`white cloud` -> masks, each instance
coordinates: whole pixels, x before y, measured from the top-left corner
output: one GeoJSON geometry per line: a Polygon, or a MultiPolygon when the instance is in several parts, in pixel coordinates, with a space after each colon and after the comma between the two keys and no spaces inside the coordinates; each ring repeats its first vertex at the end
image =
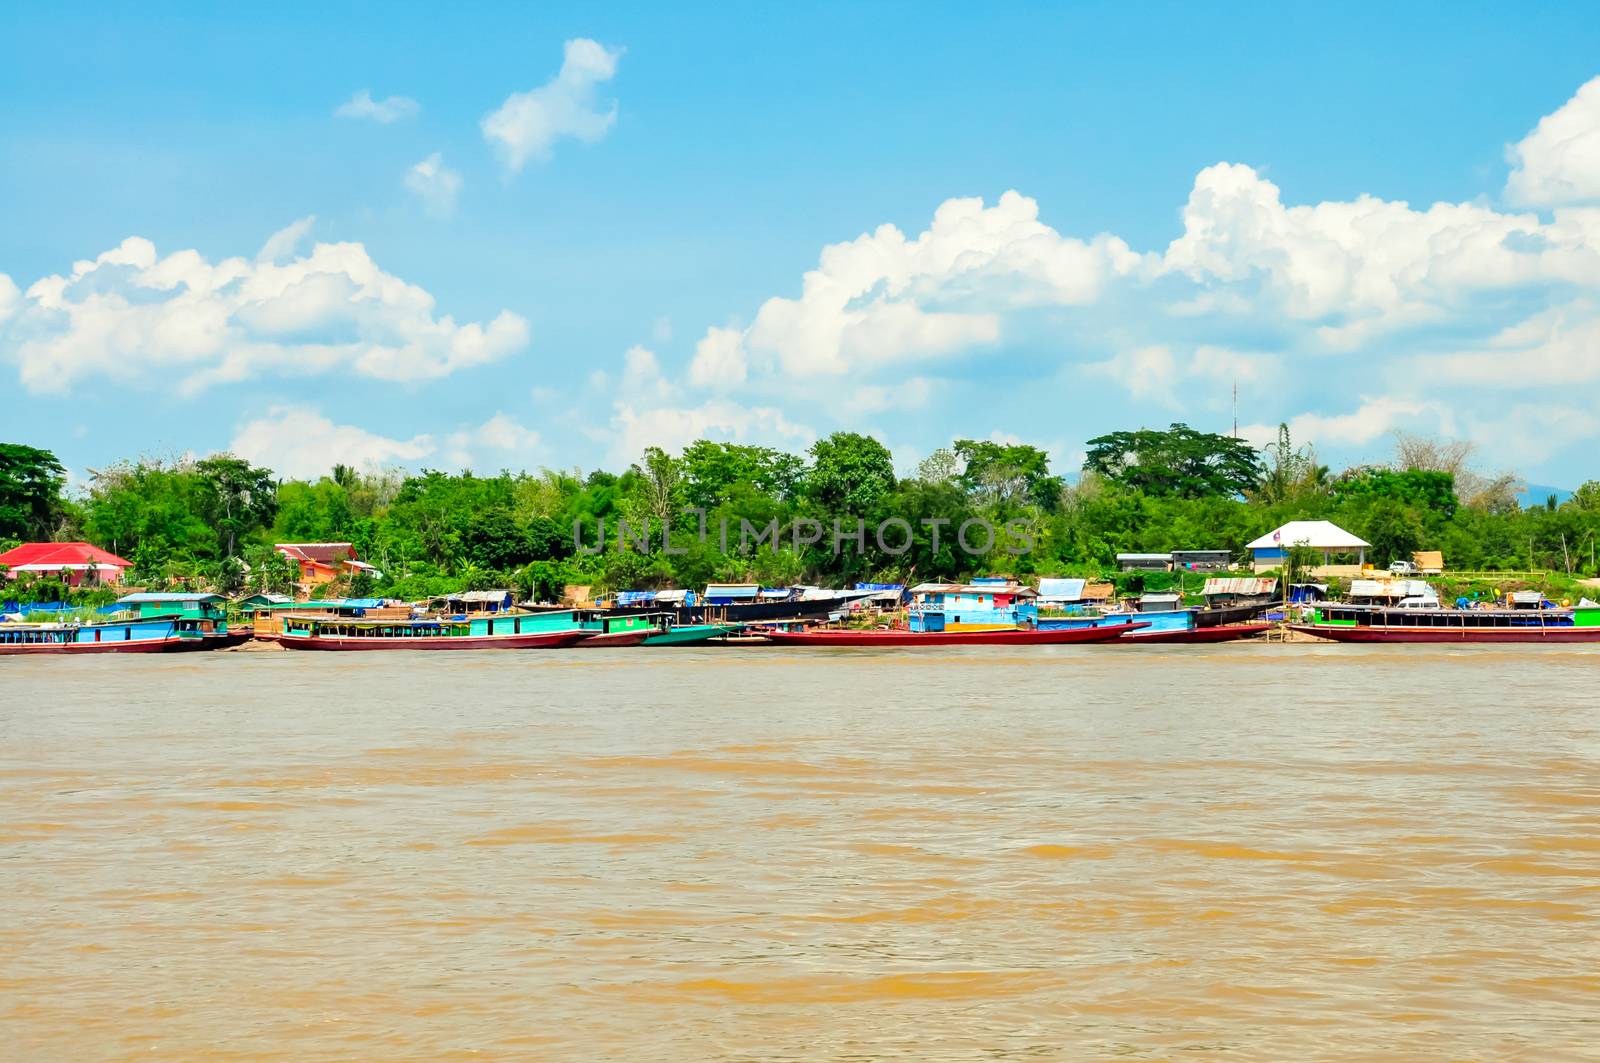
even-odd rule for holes
{"type": "Polygon", "coordinates": [[[624,354],[624,363],[619,386],[620,394],[627,400],[662,401],[672,396],[674,388],[663,376],[655,352],[638,344],[629,348],[624,354]]]}
{"type": "Polygon", "coordinates": [[[1103,376],[1122,384],[1133,397],[1158,403],[1163,406],[1175,408],[1180,406],[1175,389],[1179,373],[1177,363],[1170,349],[1163,345],[1151,345],[1118,353],[1107,360],[1086,365],[1084,370],[1093,375],[1103,376]]]}
{"type": "MultiPolygon", "coordinates": [[[[1452,410],[1440,402],[1389,396],[1363,397],[1360,407],[1347,413],[1331,415],[1304,413],[1288,420],[1291,436],[1295,441],[1312,443],[1322,446],[1364,446],[1396,431],[1425,435],[1432,434],[1455,435],[1456,423],[1452,410]]],[[[1266,445],[1277,438],[1277,425],[1253,424],[1240,427],[1240,436],[1256,445],[1266,445]]]]}
{"type": "Polygon", "coordinates": [[[453,215],[462,181],[461,175],[443,164],[441,153],[435,152],[410,168],[405,175],[404,184],[418,199],[428,213],[436,217],[447,218],[453,215]]]}
{"type": "Polygon", "coordinates": [[[608,49],[595,41],[583,38],[566,41],[561,71],[542,87],[509,96],[499,108],[482,118],[480,126],[486,140],[493,146],[510,172],[520,172],[530,159],[547,160],[557,139],[569,136],[587,144],[602,139],[616,121],[618,111],[615,101],[603,110],[597,102],[597,87],[613,78],[622,49],[608,49]]]}
{"type": "Polygon", "coordinates": [[[460,429],[446,436],[444,456],[451,463],[463,468],[486,462],[503,461],[520,457],[524,459],[538,446],[540,439],[539,433],[524,426],[504,412],[498,412],[480,426],[460,429]]]}
{"type": "Polygon", "coordinates": [[[265,416],[240,425],[228,447],[232,453],[268,468],[284,478],[315,479],[329,472],[335,463],[366,469],[421,460],[436,450],[432,437],[420,434],[407,440],[384,437],[350,425],[337,425],[314,409],[283,406],[271,408],[265,416]]]}
{"type": "Polygon", "coordinates": [[[370,120],[383,124],[389,124],[401,119],[414,116],[420,108],[415,100],[402,96],[394,95],[380,101],[373,100],[370,90],[362,89],[353,94],[351,98],[335,110],[334,115],[339,117],[370,120]]]}
{"type": "Polygon", "coordinates": [[[1600,271],[1600,251],[1595,219],[1572,217],[1544,225],[1534,214],[1502,214],[1481,205],[1438,203],[1420,212],[1403,203],[1362,196],[1354,200],[1285,207],[1277,186],[1246,165],[1220,163],[1199,173],[1184,211],[1184,232],[1166,251],[1162,268],[1206,286],[1231,285],[1249,301],[1232,300],[1230,308],[1258,316],[1265,313],[1315,325],[1329,347],[1351,347],[1387,331],[1442,319],[1466,309],[1482,291],[1540,284],[1582,283],[1600,271]]]}
{"type": "Polygon", "coordinates": [[[1492,416],[1471,419],[1467,434],[1480,444],[1482,453],[1498,468],[1519,468],[1538,463],[1568,447],[1600,439],[1600,417],[1593,408],[1580,408],[1557,403],[1516,403],[1492,416]]]}
{"type": "Polygon", "coordinates": [[[22,303],[22,294],[13,280],[6,274],[0,272],[0,324],[3,324],[18,311],[22,303]]]}
{"type": "MultiPolygon", "coordinates": [[[[745,400],[821,403],[834,417],[896,407],[892,395],[916,379],[924,391],[952,395],[1001,381],[1024,404],[1046,409],[1036,397],[1096,376],[1115,381],[1137,404],[1173,411],[1197,424],[1225,415],[1234,383],[1249,419],[1273,424],[1291,415],[1301,436],[1331,447],[1365,447],[1396,426],[1445,431],[1493,423],[1506,391],[1562,388],[1575,409],[1600,408],[1600,126],[1600,79],[1595,79],[1515,146],[1508,200],[1554,209],[1543,215],[1494,207],[1487,199],[1419,206],[1369,195],[1310,203],[1288,202],[1279,187],[1250,165],[1223,161],[1198,172],[1182,211],[1182,230],[1164,247],[1140,253],[1113,235],[1071,236],[1043,223],[1036,202],[1012,190],[990,206],[978,199],[947,199],[919,234],[884,225],[848,241],[827,245],[794,293],[767,298],[743,331],[717,326],[705,331],[690,366],[687,383],[745,400]],[[1338,397],[1353,392],[1366,398],[1352,411],[1338,397]]],[[[1138,419],[1144,412],[1118,413],[1090,396],[1095,416],[1138,419]]]]}
{"type": "Polygon", "coordinates": [[[727,390],[743,383],[747,375],[747,360],[743,345],[743,334],[737,329],[712,327],[698,343],[690,367],[690,381],[697,386],[727,390]]]}
{"type": "Polygon", "coordinates": [[[808,446],[817,437],[810,428],[790,421],[781,411],[772,407],[747,407],[726,399],[712,399],[693,407],[673,406],[639,407],[631,403],[617,403],[611,423],[611,460],[619,465],[635,461],[648,446],[658,446],[669,452],[677,452],[690,443],[701,438],[735,442],[758,443],[796,449],[808,446]]]}
{"type": "Polygon", "coordinates": [[[316,409],[299,406],[274,406],[262,416],[242,424],[236,429],[228,450],[286,478],[315,479],[329,472],[335,463],[368,469],[397,465],[412,466],[442,459],[444,463],[465,469],[481,463],[525,460],[541,441],[538,433],[500,411],[480,425],[463,427],[442,436],[419,434],[406,439],[386,437],[356,426],[336,424],[316,409]]]}
{"type": "Polygon", "coordinates": [[[275,263],[295,253],[316,222],[315,214],[297,220],[272,234],[257,253],[256,259],[258,263],[275,263]]]}
{"type": "MultiPolygon", "coordinates": [[[[65,393],[86,381],[168,387],[191,395],[212,385],[270,374],[303,375],[337,371],[390,381],[428,381],[505,357],[528,344],[528,325],[520,316],[505,310],[488,323],[458,323],[450,315],[436,316],[431,294],[381,270],[359,243],[316,244],[308,254],[284,261],[231,258],[212,263],[191,249],[161,257],[151,241],[134,236],[94,259],[76,262],[69,274],[46,276],[31,285],[0,331],[0,354],[16,361],[22,385],[32,393],[65,393]]],[[[262,251],[281,258],[299,237],[299,222],[269,239],[262,251]]]]}
{"type": "Polygon", "coordinates": [[[1535,207],[1553,207],[1571,204],[1600,202],[1600,76],[1583,85],[1563,106],[1541,120],[1523,140],[1507,149],[1507,160],[1514,165],[1506,184],[1506,198],[1513,203],[1535,207]]]}
{"type": "MultiPolygon", "coordinates": [[[[1103,235],[1087,242],[1063,236],[1039,221],[1036,201],[1009,191],[991,208],[976,198],[948,200],[937,209],[929,228],[911,240],[891,225],[823,249],[818,267],[804,275],[800,298],[769,298],[741,339],[744,352],[788,377],[835,376],[907,362],[927,361],[999,342],[1004,315],[1026,307],[1091,304],[1109,279],[1135,272],[1142,262],[1120,239],[1103,235]]],[[[714,329],[704,339],[732,365],[731,344],[714,329]]],[[[708,376],[712,362],[708,356],[701,377],[708,376]]]]}
{"type": "Polygon", "coordinates": [[[1229,387],[1240,383],[1248,390],[1257,391],[1276,378],[1279,370],[1278,360],[1271,355],[1243,352],[1212,345],[1202,345],[1185,357],[1177,356],[1168,345],[1156,344],[1123,351],[1105,360],[1086,364],[1083,371],[1118,382],[1135,398],[1156,403],[1170,409],[1181,409],[1192,396],[1193,384],[1207,383],[1229,387]]]}

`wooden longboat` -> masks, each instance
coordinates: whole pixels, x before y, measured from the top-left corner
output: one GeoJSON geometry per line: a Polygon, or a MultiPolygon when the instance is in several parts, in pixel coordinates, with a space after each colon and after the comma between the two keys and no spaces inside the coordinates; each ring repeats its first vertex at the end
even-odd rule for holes
{"type": "Polygon", "coordinates": [[[1269,621],[1253,623],[1198,627],[1181,630],[1154,630],[1132,633],[1119,640],[1119,643],[1140,644],[1212,644],[1258,637],[1274,627],[1269,621]]]}
{"type": "Polygon", "coordinates": [[[1327,606],[1313,612],[1310,622],[1289,624],[1290,630],[1334,641],[1356,643],[1580,643],[1600,644],[1600,609],[1536,610],[1489,609],[1482,610],[1410,609],[1352,606],[1327,606]]]}
{"type": "Polygon", "coordinates": [[[167,617],[83,625],[0,625],[0,656],[27,655],[72,655],[85,654],[191,652],[215,648],[218,642],[196,619],[167,617]]]}
{"type": "Polygon", "coordinates": [[[278,641],[284,648],[301,650],[344,651],[418,650],[423,651],[558,648],[577,644],[593,636],[593,632],[577,627],[531,626],[523,632],[519,621],[509,633],[473,634],[470,621],[365,621],[319,617],[285,617],[278,641]]]}
{"type": "Polygon", "coordinates": [[[800,631],[761,632],[770,642],[787,645],[818,646],[951,646],[974,645],[1039,645],[1101,643],[1117,640],[1127,633],[1143,628],[1146,624],[1133,623],[1052,629],[1015,629],[949,632],[915,632],[905,629],[855,631],[839,629],[816,629],[800,631]]]}
{"type": "Polygon", "coordinates": [[[714,639],[725,637],[739,630],[739,625],[731,624],[692,624],[669,626],[645,637],[644,646],[669,646],[699,644],[714,639]]]}

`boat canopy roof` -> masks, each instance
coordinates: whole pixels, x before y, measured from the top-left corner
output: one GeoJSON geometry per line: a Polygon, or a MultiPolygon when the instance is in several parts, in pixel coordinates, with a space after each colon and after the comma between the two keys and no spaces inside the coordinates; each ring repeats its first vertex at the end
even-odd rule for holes
{"type": "Polygon", "coordinates": [[[158,603],[193,603],[226,600],[224,596],[216,593],[202,592],[170,593],[162,592],[140,592],[127,595],[117,600],[116,604],[123,605],[158,603]]]}

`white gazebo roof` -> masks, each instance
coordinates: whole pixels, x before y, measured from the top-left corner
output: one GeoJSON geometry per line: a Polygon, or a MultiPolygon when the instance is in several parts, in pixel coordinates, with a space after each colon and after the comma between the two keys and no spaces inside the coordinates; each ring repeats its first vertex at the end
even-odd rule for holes
{"type": "Polygon", "coordinates": [[[1328,521],[1322,520],[1292,521],[1248,544],[1246,549],[1261,550],[1293,546],[1304,546],[1324,550],[1354,550],[1368,548],[1370,544],[1349,532],[1328,521]]]}

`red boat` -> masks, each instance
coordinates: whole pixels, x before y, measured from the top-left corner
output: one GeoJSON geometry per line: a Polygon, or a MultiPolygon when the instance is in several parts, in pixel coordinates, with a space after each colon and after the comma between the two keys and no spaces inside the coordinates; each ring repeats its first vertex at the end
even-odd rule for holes
{"type": "Polygon", "coordinates": [[[1310,622],[1289,625],[1291,630],[1334,641],[1364,643],[1583,643],[1600,644],[1600,613],[1590,608],[1571,610],[1464,609],[1417,609],[1330,605],[1313,612],[1310,622]]]}
{"type": "Polygon", "coordinates": [[[46,654],[74,655],[79,654],[188,652],[209,648],[200,638],[172,636],[117,642],[82,642],[58,638],[46,641],[28,642],[0,642],[0,656],[46,654]]]}
{"type": "Polygon", "coordinates": [[[1139,632],[1133,633],[1119,640],[1124,643],[1201,644],[1219,643],[1256,637],[1270,630],[1274,626],[1269,622],[1252,623],[1190,628],[1191,629],[1139,632]]]}
{"type": "Polygon", "coordinates": [[[583,648],[602,648],[641,645],[649,635],[656,633],[654,628],[597,633],[584,632],[585,636],[576,644],[583,648]]]}
{"type": "Polygon", "coordinates": [[[816,629],[801,631],[771,631],[761,633],[771,641],[779,644],[825,646],[953,646],[970,645],[1044,645],[1106,642],[1116,640],[1126,633],[1148,626],[1142,622],[1113,625],[1042,630],[1032,629],[1008,629],[984,631],[932,632],[914,632],[907,629],[871,630],[816,629]]]}

